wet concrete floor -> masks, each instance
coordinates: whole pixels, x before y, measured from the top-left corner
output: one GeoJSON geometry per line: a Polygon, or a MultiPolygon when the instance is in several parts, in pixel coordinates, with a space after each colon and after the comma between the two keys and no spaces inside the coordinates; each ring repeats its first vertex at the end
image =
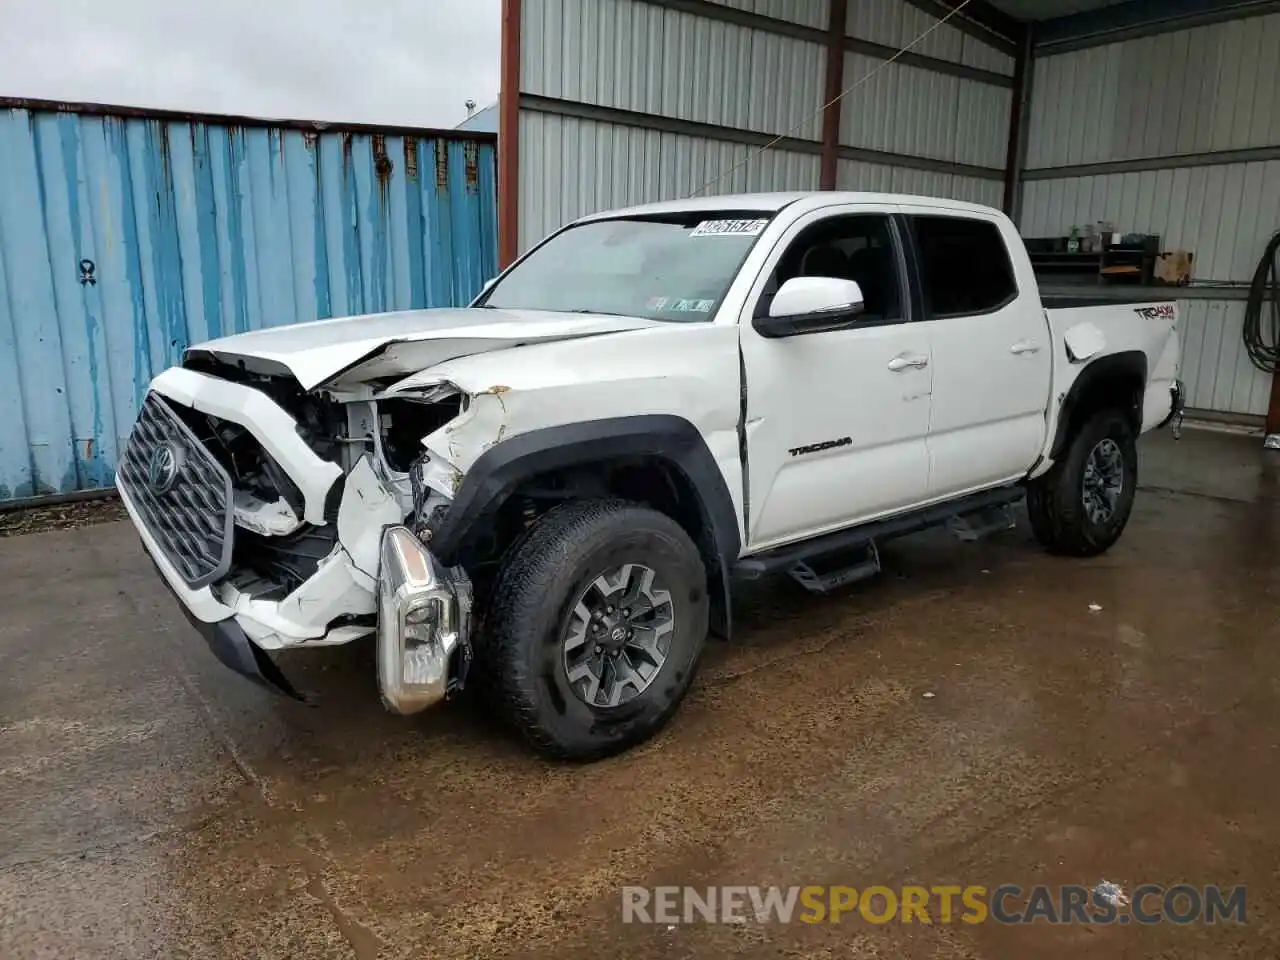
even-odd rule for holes
{"type": "Polygon", "coordinates": [[[713,645],[698,684],[670,729],[643,749],[591,767],[552,765],[531,756],[472,707],[452,706],[406,721],[381,712],[368,648],[294,654],[283,665],[322,702],[312,709],[274,699],[220,668],[182,619],[123,523],[0,540],[0,957],[656,957],[1211,957],[1280,955],[1280,660],[1280,457],[1262,453],[1259,440],[1188,431],[1181,443],[1144,441],[1143,490],[1124,540],[1104,558],[1060,561],[1040,553],[1024,529],[969,545],[933,532],[891,546],[880,579],[816,600],[780,582],[740,598],[736,642],[713,645]],[[869,923],[854,914],[836,924],[623,924],[620,889],[627,885],[904,885],[1097,884],[1106,879],[1131,893],[1140,883],[1247,886],[1247,923],[1135,926],[869,923]]]}

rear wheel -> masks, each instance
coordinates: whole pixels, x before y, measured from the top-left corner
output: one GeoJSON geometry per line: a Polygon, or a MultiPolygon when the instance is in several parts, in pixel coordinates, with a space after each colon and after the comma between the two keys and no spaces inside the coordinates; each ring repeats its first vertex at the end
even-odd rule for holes
{"type": "Polygon", "coordinates": [[[1028,488],[1027,506],[1033,532],[1041,544],[1053,553],[1076,556],[1092,556],[1105,552],[1118,540],[1130,516],[1137,485],[1137,453],[1133,429],[1128,419],[1118,411],[1106,410],[1096,414],[1083,424],[1069,443],[1062,457],[1048,473],[1032,482],[1028,488]]]}
{"type": "Polygon", "coordinates": [[[698,550],[680,526],[661,513],[624,501],[581,501],[562,505],[544,515],[507,557],[494,587],[479,668],[488,672],[499,710],[534,747],[546,754],[564,759],[593,760],[622,751],[651,737],[671,718],[693,681],[708,629],[706,574],[698,550]]]}

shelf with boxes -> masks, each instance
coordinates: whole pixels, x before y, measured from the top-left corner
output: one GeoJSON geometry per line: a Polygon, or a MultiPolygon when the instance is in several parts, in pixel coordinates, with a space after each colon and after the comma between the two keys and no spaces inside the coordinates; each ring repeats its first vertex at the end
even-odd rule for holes
{"type": "Polygon", "coordinates": [[[1024,239],[1036,274],[1056,284],[1184,285],[1190,282],[1193,255],[1184,251],[1162,252],[1160,235],[1135,233],[1122,234],[1115,231],[1108,222],[1087,225],[1083,230],[1073,227],[1067,236],[1024,239]]]}

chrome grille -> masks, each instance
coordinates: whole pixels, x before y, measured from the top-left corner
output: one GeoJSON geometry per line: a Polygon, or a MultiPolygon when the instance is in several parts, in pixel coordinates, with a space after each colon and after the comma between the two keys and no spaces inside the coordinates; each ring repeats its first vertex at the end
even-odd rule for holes
{"type": "Polygon", "coordinates": [[[162,398],[153,393],[147,396],[118,467],[120,485],[140,514],[148,531],[158,543],[166,557],[192,589],[202,587],[226,575],[231,565],[233,520],[232,484],[228,473],[206,450],[198,438],[162,398]]]}

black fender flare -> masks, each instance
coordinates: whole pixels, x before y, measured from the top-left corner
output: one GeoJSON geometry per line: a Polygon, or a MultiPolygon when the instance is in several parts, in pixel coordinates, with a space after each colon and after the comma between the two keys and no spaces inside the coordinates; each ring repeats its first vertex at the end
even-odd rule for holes
{"type": "Polygon", "coordinates": [[[443,564],[455,564],[469,532],[500,507],[525,481],[536,475],[612,459],[641,457],[661,460],[679,472],[696,494],[703,527],[711,536],[698,546],[708,564],[709,585],[722,604],[722,622],[716,626],[728,637],[731,627],[729,588],[729,571],[741,552],[741,538],[736,511],[725,479],[698,429],[689,421],[677,415],[653,414],[600,419],[538,429],[511,437],[486,450],[466,473],[451,506],[431,535],[430,548],[443,564]]]}
{"type": "MultiPolygon", "coordinates": [[[[1059,459],[1070,440],[1070,432],[1074,417],[1089,395],[1103,383],[1119,380],[1125,381],[1136,380],[1146,390],[1148,361],[1143,351],[1131,350],[1105,355],[1090,362],[1083,368],[1060,405],[1053,444],[1050,451],[1050,459],[1059,459]]],[[[1137,402],[1141,404],[1141,390],[1137,402]]],[[[1140,421],[1141,413],[1139,408],[1138,415],[1140,421]]]]}

